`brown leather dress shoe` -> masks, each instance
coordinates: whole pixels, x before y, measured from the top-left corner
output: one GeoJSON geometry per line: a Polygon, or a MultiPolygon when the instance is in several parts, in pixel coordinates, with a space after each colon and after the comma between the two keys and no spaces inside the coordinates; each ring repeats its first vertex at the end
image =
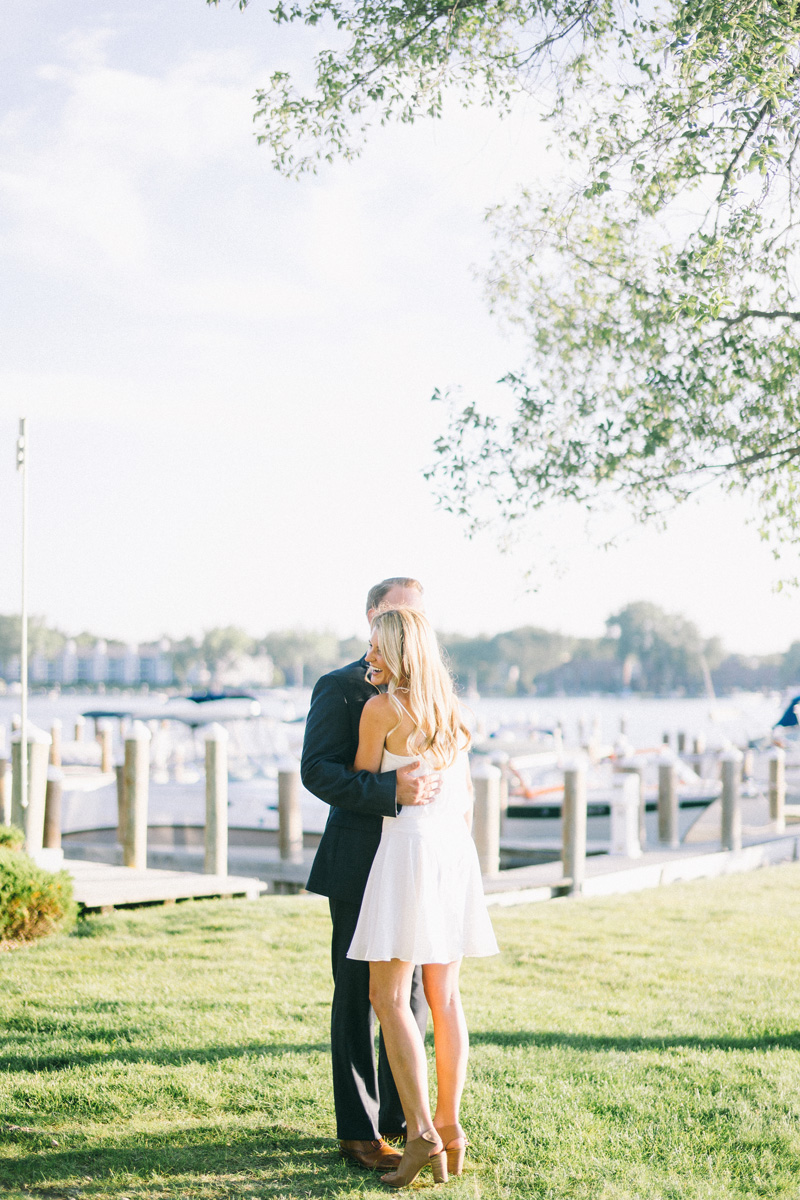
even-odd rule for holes
{"type": "Polygon", "coordinates": [[[370,1170],[393,1170],[399,1165],[402,1155],[381,1139],[379,1140],[340,1140],[339,1144],[341,1156],[347,1158],[370,1170]]]}

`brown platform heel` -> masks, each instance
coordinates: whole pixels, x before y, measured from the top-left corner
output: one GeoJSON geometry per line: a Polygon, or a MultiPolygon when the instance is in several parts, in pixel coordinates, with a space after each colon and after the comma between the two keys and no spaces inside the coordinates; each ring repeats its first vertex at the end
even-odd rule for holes
{"type": "Polygon", "coordinates": [[[399,1166],[391,1173],[381,1176],[381,1182],[394,1189],[408,1187],[426,1166],[430,1165],[435,1183],[445,1183],[448,1177],[447,1158],[439,1133],[432,1128],[422,1132],[420,1136],[407,1142],[399,1166]]]}
{"type": "Polygon", "coordinates": [[[462,1174],[465,1156],[465,1152],[468,1141],[461,1126],[457,1124],[439,1127],[437,1131],[443,1143],[446,1154],[448,1175],[458,1176],[462,1174]]]}

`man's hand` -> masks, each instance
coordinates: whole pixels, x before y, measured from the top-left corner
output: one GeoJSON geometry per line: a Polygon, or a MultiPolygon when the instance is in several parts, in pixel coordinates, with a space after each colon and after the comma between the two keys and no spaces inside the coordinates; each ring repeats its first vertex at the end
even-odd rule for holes
{"type": "Polygon", "coordinates": [[[399,806],[412,806],[429,804],[441,790],[441,782],[438,774],[428,774],[415,777],[414,772],[422,765],[419,760],[398,768],[396,772],[396,801],[399,806]]]}

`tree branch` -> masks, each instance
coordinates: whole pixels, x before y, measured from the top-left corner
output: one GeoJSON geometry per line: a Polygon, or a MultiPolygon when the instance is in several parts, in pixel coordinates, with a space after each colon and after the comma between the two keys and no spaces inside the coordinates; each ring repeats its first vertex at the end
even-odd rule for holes
{"type": "MultiPolygon", "coordinates": [[[[721,204],[723,195],[728,187],[734,168],[741,157],[748,143],[770,110],[773,101],[770,99],[765,102],[757,113],[751,126],[728,165],[724,173],[717,197],[717,202],[721,204]]],[[[800,66],[791,73],[786,86],[787,90],[800,79],[800,66]]]]}
{"type": "Polygon", "coordinates": [[[790,310],[776,310],[770,311],[750,309],[745,309],[735,317],[716,317],[716,321],[722,323],[726,328],[730,328],[750,318],[760,318],[773,320],[784,318],[796,322],[800,322],[800,311],[790,310]]]}

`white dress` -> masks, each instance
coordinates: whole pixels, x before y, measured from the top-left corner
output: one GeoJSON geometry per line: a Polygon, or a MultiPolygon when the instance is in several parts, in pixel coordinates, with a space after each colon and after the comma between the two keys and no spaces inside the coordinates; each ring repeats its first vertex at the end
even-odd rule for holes
{"type": "MultiPolygon", "coordinates": [[[[442,789],[428,805],[401,807],[397,817],[383,818],[381,840],[370,872],[348,958],[369,961],[387,961],[395,958],[416,964],[452,962],[464,956],[487,956],[499,952],[485,902],[476,848],[464,818],[470,804],[467,782],[467,754],[462,752],[453,765],[440,773],[442,789]]],[[[381,771],[393,770],[422,756],[401,756],[384,749],[381,771]]],[[[433,768],[425,761],[420,773],[429,773],[433,768]]]]}

